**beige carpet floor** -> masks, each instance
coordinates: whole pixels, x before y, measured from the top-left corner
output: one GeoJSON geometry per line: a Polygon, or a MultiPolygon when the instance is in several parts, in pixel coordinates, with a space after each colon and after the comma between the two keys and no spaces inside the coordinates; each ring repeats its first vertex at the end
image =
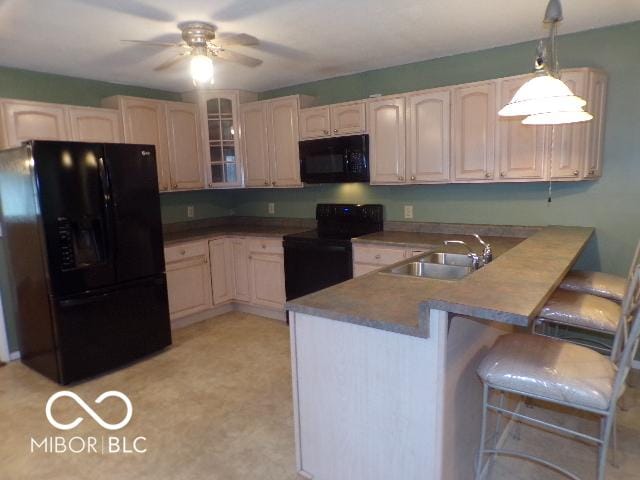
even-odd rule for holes
{"type": "MultiPolygon", "coordinates": [[[[106,390],[119,390],[129,396],[133,405],[133,420],[123,429],[113,433],[103,430],[71,400],[63,398],[55,403],[53,410],[56,421],[69,422],[81,415],[87,418],[72,432],[60,432],[48,424],[44,411],[47,398],[62,388],[15,361],[0,370],[0,480],[148,479],[161,480],[295,480],[295,470],[288,329],[280,322],[235,312],[175,331],[173,346],[164,352],[117,371],[69,388],[95,409],[104,420],[115,423],[122,419],[123,405],[118,399],[107,399],[100,406],[93,403],[97,396],[106,390]],[[144,435],[147,453],[103,454],[30,452],[30,438],[53,436],[124,436],[129,439],[144,435]]],[[[585,475],[584,480],[594,478],[593,449],[578,442],[571,443],[535,429],[522,428],[521,440],[508,439],[509,447],[540,452],[585,475]]],[[[620,468],[609,468],[607,479],[640,479],[640,390],[630,390],[630,410],[620,415],[620,468]]],[[[488,480],[531,480],[564,478],[532,463],[501,457],[492,464],[488,480]]],[[[545,411],[536,406],[535,413],[589,429],[595,425],[588,416],[577,420],[561,411],[545,411]]]]}

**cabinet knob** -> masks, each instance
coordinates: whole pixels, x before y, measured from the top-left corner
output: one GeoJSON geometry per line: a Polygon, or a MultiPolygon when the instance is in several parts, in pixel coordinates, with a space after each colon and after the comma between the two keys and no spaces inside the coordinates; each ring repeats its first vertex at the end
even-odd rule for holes
{"type": "Polygon", "coordinates": [[[276,186],[276,181],[272,181],[272,186],[276,186]]]}
{"type": "Polygon", "coordinates": [[[186,254],[186,250],[182,249],[181,248],[180,253],[181,255],[185,255],[186,254]]]}
{"type": "Polygon", "coordinates": [[[592,176],[595,175],[595,171],[596,170],[592,169],[588,171],[588,175],[592,176]]]}
{"type": "Polygon", "coordinates": [[[485,178],[491,178],[491,174],[490,172],[486,172],[485,174],[485,178]]]}
{"type": "Polygon", "coordinates": [[[333,131],[334,133],[338,133],[338,129],[334,129],[333,131]]]}
{"type": "Polygon", "coordinates": [[[404,181],[404,177],[402,176],[398,176],[398,180],[400,181],[404,181]]]}
{"type": "Polygon", "coordinates": [[[409,178],[413,181],[417,180],[415,179],[417,178],[413,175],[409,178]]]}
{"type": "Polygon", "coordinates": [[[213,183],[211,181],[209,184],[209,187],[213,188],[211,187],[213,187],[213,183]]]}
{"type": "Polygon", "coordinates": [[[179,187],[178,186],[177,184],[173,184],[172,186],[174,189],[179,187]]]}
{"type": "Polygon", "coordinates": [[[578,176],[580,172],[578,170],[574,170],[573,173],[574,176],[578,176]]]}
{"type": "Polygon", "coordinates": [[[329,133],[329,130],[323,130],[323,132],[325,135],[329,135],[330,131],[329,133]]]}
{"type": "Polygon", "coordinates": [[[500,172],[500,177],[505,178],[503,177],[507,177],[506,176],[505,172],[500,172]]]}
{"type": "Polygon", "coordinates": [[[207,264],[209,263],[209,258],[205,256],[204,259],[204,263],[207,264]]]}
{"type": "Polygon", "coordinates": [[[380,254],[376,254],[374,258],[378,260],[382,257],[381,256],[380,254]]]}
{"type": "Polygon", "coordinates": [[[269,182],[265,180],[264,183],[265,186],[268,186],[269,184],[269,182]]]}

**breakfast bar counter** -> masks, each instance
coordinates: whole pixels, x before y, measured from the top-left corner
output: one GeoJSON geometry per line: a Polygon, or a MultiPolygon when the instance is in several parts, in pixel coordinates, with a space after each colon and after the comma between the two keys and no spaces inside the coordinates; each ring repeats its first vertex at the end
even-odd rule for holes
{"type": "MultiPolygon", "coordinates": [[[[527,238],[491,238],[496,253],[494,261],[458,280],[441,280],[388,273],[394,266],[386,268],[289,302],[297,466],[300,478],[319,480],[349,479],[354,480],[424,479],[467,480],[474,477],[474,458],[478,447],[483,387],[475,371],[486,352],[499,336],[527,327],[576,261],[593,234],[592,228],[551,226],[540,229],[527,238]]],[[[416,236],[385,232],[387,239],[414,241],[416,236]]],[[[430,245],[443,252],[442,238],[435,235],[430,245]]],[[[465,239],[458,235],[445,235],[450,239],[465,239]]],[[[519,401],[508,397],[507,404],[519,401]]],[[[400,265],[416,259],[405,259],[400,265]]]]}

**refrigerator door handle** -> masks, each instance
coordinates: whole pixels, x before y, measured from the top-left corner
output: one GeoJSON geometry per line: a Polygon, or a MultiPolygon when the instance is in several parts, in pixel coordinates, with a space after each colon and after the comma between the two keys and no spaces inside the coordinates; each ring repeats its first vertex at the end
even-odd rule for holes
{"type": "Polygon", "coordinates": [[[79,298],[74,299],[62,300],[59,301],[59,305],[62,307],[73,307],[85,305],[94,303],[109,296],[109,293],[104,293],[102,294],[96,295],[79,298]]]}
{"type": "Polygon", "coordinates": [[[113,249],[116,243],[115,235],[115,231],[113,227],[113,223],[115,220],[114,203],[109,172],[103,156],[98,159],[98,165],[99,175],[102,187],[105,213],[107,218],[106,226],[107,257],[112,260],[114,259],[114,253],[113,249]]]}

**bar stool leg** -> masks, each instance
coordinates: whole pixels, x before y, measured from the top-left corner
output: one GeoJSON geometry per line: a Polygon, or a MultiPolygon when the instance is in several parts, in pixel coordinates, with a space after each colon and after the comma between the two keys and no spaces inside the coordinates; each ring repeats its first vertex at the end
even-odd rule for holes
{"type": "Polygon", "coordinates": [[[605,473],[607,462],[607,457],[609,442],[611,435],[613,424],[613,414],[603,417],[601,424],[601,438],[602,442],[599,447],[598,466],[597,480],[605,480],[605,473]]]}
{"type": "MultiPolygon", "coordinates": [[[[495,437],[495,441],[494,445],[497,450],[499,438],[501,422],[503,414],[500,412],[496,412],[497,418],[496,417],[495,437]]],[[[500,396],[499,405],[500,409],[502,409],[504,405],[505,392],[500,392],[500,396]]]]}
{"type": "Polygon", "coordinates": [[[476,472],[475,479],[480,480],[482,475],[485,444],[486,438],[485,439],[486,433],[487,411],[489,388],[486,382],[483,386],[483,398],[482,413],[481,430],[480,443],[477,455],[476,468],[476,472]]]}

